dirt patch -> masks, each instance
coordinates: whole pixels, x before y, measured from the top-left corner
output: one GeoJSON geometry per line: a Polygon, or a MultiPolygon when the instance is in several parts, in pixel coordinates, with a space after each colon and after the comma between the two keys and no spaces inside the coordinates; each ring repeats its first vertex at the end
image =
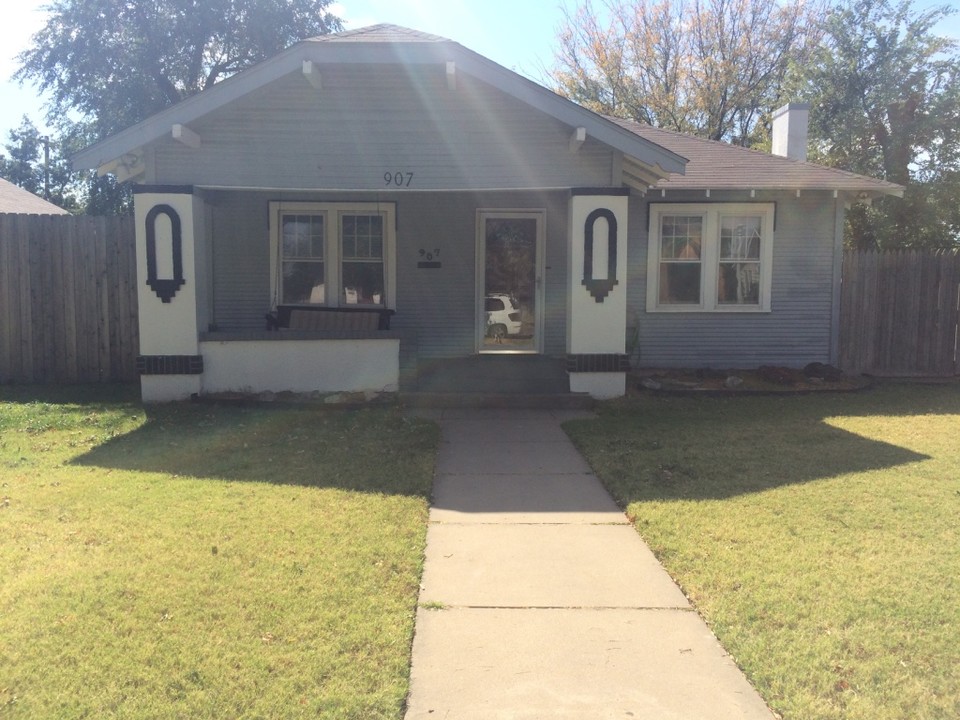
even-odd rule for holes
{"type": "Polygon", "coordinates": [[[863,389],[871,384],[870,379],[863,376],[848,376],[832,366],[813,363],[802,369],[774,366],[763,366],[753,369],[657,369],[645,368],[633,370],[628,376],[628,395],[648,393],[787,393],[833,391],[853,391],[863,389]]]}

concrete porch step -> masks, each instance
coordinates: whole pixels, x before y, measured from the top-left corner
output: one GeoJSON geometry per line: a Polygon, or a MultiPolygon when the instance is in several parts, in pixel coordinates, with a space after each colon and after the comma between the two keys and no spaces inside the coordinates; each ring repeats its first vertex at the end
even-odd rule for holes
{"type": "Polygon", "coordinates": [[[419,359],[416,375],[408,382],[401,385],[401,392],[503,395],[561,395],[569,392],[569,380],[564,359],[539,355],[486,354],[457,358],[419,359]]]}
{"type": "Polygon", "coordinates": [[[535,393],[529,394],[517,393],[463,392],[400,392],[397,397],[401,405],[410,408],[491,408],[508,409],[521,408],[575,410],[589,410],[595,407],[596,401],[587,394],[573,393],[535,393]]]}

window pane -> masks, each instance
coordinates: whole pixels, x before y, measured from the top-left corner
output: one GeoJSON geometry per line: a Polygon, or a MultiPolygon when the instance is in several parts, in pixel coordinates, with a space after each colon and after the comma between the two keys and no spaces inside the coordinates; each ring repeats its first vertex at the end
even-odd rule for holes
{"type": "Polygon", "coordinates": [[[664,304],[700,304],[700,289],[701,269],[699,263],[690,263],[676,262],[674,263],[661,263],[659,281],[659,303],[664,304]]]}
{"type": "Polygon", "coordinates": [[[293,262],[285,261],[282,265],[283,278],[282,289],[282,302],[289,304],[303,304],[312,303],[319,304],[325,302],[324,274],[324,262],[293,262]]]}
{"type": "Polygon", "coordinates": [[[721,243],[720,254],[721,260],[734,259],[760,260],[761,217],[752,216],[744,216],[742,217],[723,217],[721,221],[721,243]]]}
{"type": "Polygon", "coordinates": [[[342,266],[343,302],[348,304],[384,305],[384,297],[383,263],[379,262],[344,262],[342,266]]]}
{"type": "Polygon", "coordinates": [[[342,215],[341,261],[342,265],[342,303],[349,304],[384,305],[383,224],[382,216],[376,214],[342,215]]]}
{"type": "Polygon", "coordinates": [[[719,266],[718,281],[718,304],[755,305],[759,304],[760,266],[759,262],[747,262],[735,263],[721,262],[719,266]]]}
{"type": "Polygon", "coordinates": [[[284,258],[311,258],[322,259],[324,255],[324,217],[320,215],[283,215],[282,220],[282,250],[284,258]]]}
{"type": "Polygon", "coordinates": [[[661,259],[680,259],[698,261],[701,255],[701,247],[703,231],[703,218],[699,216],[662,216],[661,221],[661,259]]]}
{"type": "Polygon", "coordinates": [[[342,248],[343,260],[358,259],[383,259],[383,227],[382,218],[378,215],[367,216],[355,215],[343,215],[342,248]]]}

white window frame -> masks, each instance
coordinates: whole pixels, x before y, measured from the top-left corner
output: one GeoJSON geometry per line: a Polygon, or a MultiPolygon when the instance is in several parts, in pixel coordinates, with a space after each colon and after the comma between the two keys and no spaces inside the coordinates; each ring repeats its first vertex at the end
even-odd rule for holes
{"type": "Polygon", "coordinates": [[[324,215],[324,270],[326,307],[383,307],[396,310],[396,243],[395,204],[378,202],[295,202],[273,201],[269,203],[270,225],[270,269],[272,306],[281,305],[282,281],[279,270],[281,261],[282,214],[324,215]],[[379,215],[383,218],[384,244],[383,252],[385,297],[383,305],[348,305],[342,297],[342,259],[341,254],[342,216],[351,214],[370,215],[379,215]]]}
{"type": "Polygon", "coordinates": [[[770,312],[771,308],[775,207],[775,203],[650,203],[649,216],[646,312],[687,313],[747,313],[770,312]],[[760,217],[761,225],[759,302],[755,304],[721,304],[718,300],[718,278],[720,263],[720,231],[722,218],[728,216],[745,216],[760,217]],[[659,283],[662,245],[660,235],[663,216],[703,217],[704,223],[700,260],[701,268],[700,299],[698,303],[660,303],[659,283]]]}

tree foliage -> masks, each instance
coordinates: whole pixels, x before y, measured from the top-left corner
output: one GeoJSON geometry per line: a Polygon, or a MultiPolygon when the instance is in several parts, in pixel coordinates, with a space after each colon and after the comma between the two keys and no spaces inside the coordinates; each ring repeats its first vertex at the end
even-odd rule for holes
{"type": "Polygon", "coordinates": [[[915,11],[908,0],[848,0],[826,15],[824,39],[811,64],[802,70],[803,90],[812,103],[810,122],[812,158],[825,164],[884,179],[907,186],[904,199],[884,198],[871,208],[858,207],[851,213],[846,240],[855,247],[951,246],[960,234],[960,53],[956,42],[936,35],[934,25],[954,11],[946,6],[915,11]]]}
{"type": "Polygon", "coordinates": [[[74,187],[74,177],[61,142],[44,136],[28,118],[24,117],[19,127],[8,132],[8,141],[4,146],[5,153],[0,153],[0,177],[5,179],[67,210],[77,211],[79,206],[74,187]]]}
{"type": "MultiPolygon", "coordinates": [[[[46,24],[33,38],[31,47],[18,56],[19,68],[14,77],[22,83],[33,83],[48,99],[48,122],[57,129],[61,144],[72,146],[73,151],[125,128],[252,65],[270,57],[299,40],[343,29],[340,20],[329,12],[330,0],[52,0],[45,9],[48,13],[46,24]]],[[[120,211],[129,206],[129,192],[111,180],[83,174],[82,178],[88,209],[120,211]]]]}
{"type": "Polygon", "coordinates": [[[341,29],[340,21],[327,11],[329,0],[78,0],[52,0],[46,25],[33,37],[32,47],[20,54],[16,79],[33,82],[51,98],[49,109],[53,119],[68,113],[93,123],[96,134],[104,136],[135,123],[255,63],[272,56],[298,40],[341,29]]]}
{"type": "Polygon", "coordinates": [[[768,133],[759,121],[782,101],[782,87],[791,63],[805,63],[820,37],[817,20],[818,0],[605,0],[600,9],[587,0],[567,14],[560,30],[552,78],[558,92],[600,113],[634,119],[656,126],[746,145],[768,133]]]}

